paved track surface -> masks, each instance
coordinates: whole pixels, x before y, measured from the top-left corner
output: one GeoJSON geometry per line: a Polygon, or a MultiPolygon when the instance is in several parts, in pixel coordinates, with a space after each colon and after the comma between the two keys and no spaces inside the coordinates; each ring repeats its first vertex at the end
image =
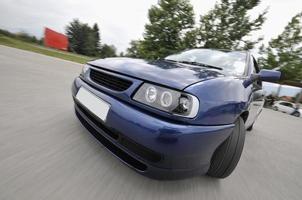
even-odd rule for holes
{"type": "Polygon", "coordinates": [[[302,120],[285,114],[265,109],[255,126],[253,131],[247,134],[244,151],[236,171],[229,177],[223,180],[218,180],[203,176],[177,181],[158,181],[147,178],[138,174],[124,165],[114,157],[81,126],[74,114],[70,89],[73,78],[79,74],[82,66],[74,63],[11,48],[0,46],[0,200],[12,200],[16,199],[29,200],[56,199],[72,200],[118,199],[140,200],[159,199],[208,199],[241,200],[248,199],[279,200],[302,199],[302,120]]]}

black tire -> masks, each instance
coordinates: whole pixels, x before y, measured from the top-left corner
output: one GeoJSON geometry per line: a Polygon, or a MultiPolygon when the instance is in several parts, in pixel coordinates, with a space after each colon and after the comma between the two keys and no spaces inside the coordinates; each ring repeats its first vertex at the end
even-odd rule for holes
{"type": "Polygon", "coordinates": [[[298,112],[294,112],[292,115],[296,117],[300,117],[300,113],[298,112]]]}
{"type": "Polygon", "coordinates": [[[246,129],[248,131],[252,131],[253,129],[253,125],[255,124],[253,124],[246,129]]]}
{"type": "Polygon", "coordinates": [[[219,178],[224,178],[230,175],[236,167],[239,160],[240,159],[244,144],[245,138],[245,128],[243,119],[241,117],[235,122],[235,126],[233,131],[229,137],[217,148],[212,157],[211,164],[207,174],[208,175],[212,177],[219,178]]]}
{"type": "Polygon", "coordinates": [[[278,107],[275,106],[274,105],[273,110],[278,111],[278,107]]]}

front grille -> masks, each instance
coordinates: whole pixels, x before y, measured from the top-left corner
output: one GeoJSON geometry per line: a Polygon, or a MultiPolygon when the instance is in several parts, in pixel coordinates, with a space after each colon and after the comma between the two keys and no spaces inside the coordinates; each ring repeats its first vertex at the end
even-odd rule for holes
{"type": "Polygon", "coordinates": [[[141,145],[136,143],[133,141],[123,136],[121,136],[119,142],[121,144],[129,150],[135,153],[141,157],[149,161],[154,162],[159,162],[161,159],[161,155],[149,149],[148,149],[141,145]]]}
{"type": "Polygon", "coordinates": [[[132,82],[128,80],[120,78],[116,76],[99,71],[92,69],[91,68],[90,76],[91,80],[100,85],[115,91],[123,91],[129,88],[132,84],[132,82]]]}
{"type": "Polygon", "coordinates": [[[106,134],[115,140],[120,144],[132,152],[141,157],[149,161],[154,162],[158,162],[162,159],[161,155],[139,144],[124,136],[123,135],[113,131],[108,128],[89,111],[86,109],[79,103],[75,100],[76,106],[86,117],[106,134]]]}

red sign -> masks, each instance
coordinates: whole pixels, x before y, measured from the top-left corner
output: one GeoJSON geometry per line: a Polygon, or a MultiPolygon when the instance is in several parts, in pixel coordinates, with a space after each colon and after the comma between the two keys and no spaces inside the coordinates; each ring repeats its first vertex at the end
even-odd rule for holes
{"type": "Polygon", "coordinates": [[[68,39],[66,35],[59,33],[48,28],[45,28],[44,35],[44,45],[47,47],[55,48],[56,49],[67,51],[68,45],[68,39]]]}

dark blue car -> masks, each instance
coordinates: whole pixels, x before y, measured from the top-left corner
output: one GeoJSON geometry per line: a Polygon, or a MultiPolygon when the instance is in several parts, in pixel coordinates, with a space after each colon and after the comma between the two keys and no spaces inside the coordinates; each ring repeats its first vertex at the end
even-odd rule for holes
{"type": "Polygon", "coordinates": [[[181,178],[205,173],[212,177],[223,178],[228,176],[235,168],[240,158],[244,143],[246,129],[251,130],[256,119],[262,109],[264,94],[262,90],[262,81],[274,81],[279,79],[280,72],[259,69],[256,61],[249,52],[241,51],[228,51],[205,49],[193,49],[169,56],[164,59],[149,61],[139,59],[121,58],[111,58],[92,61],[85,65],[80,76],[75,79],[72,89],[76,114],[81,122],[105,147],[123,162],[140,173],[153,178],[162,179],[181,178]]]}

